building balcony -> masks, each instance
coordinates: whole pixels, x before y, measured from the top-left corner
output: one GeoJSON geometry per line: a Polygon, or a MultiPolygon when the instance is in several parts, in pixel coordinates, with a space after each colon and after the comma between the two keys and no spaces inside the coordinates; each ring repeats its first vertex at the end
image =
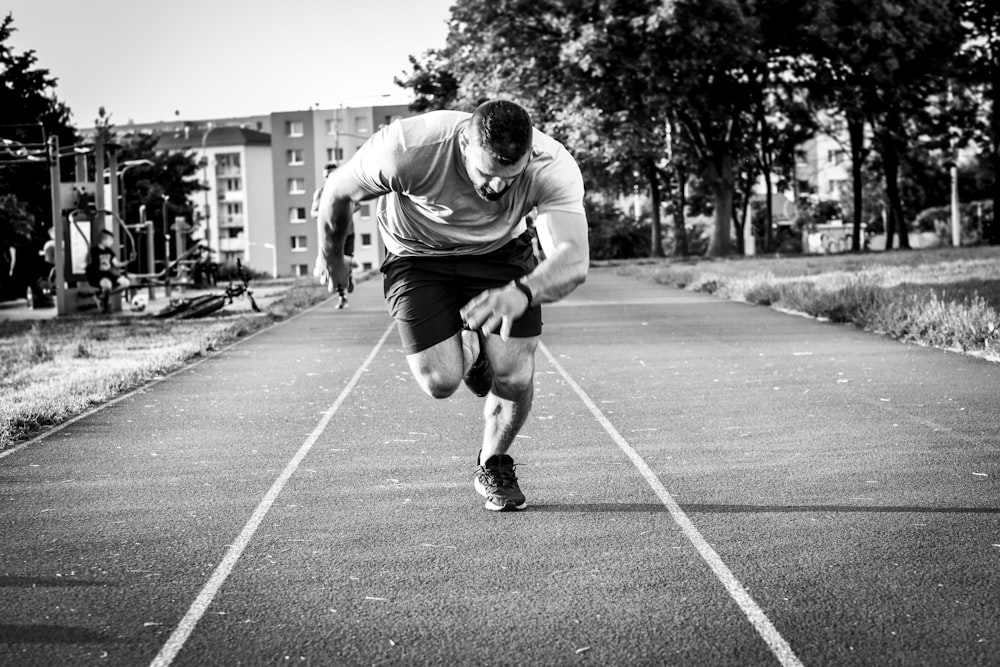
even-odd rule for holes
{"type": "Polygon", "coordinates": [[[218,202],[242,202],[244,199],[242,191],[220,191],[218,194],[218,202]]]}
{"type": "Polygon", "coordinates": [[[219,214],[219,228],[243,228],[245,225],[245,219],[243,215],[235,215],[219,214]]]}
{"type": "Polygon", "coordinates": [[[219,250],[222,252],[242,252],[246,250],[247,245],[243,237],[237,238],[221,238],[219,241],[219,250]]]}
{"type": "Polygon", "coordinates": [[[242,176],[242,169],[238,166],[230,166],[228,167],[216,167],[215,174],[217,179],[232,178],[238,178],[242,176]]]}

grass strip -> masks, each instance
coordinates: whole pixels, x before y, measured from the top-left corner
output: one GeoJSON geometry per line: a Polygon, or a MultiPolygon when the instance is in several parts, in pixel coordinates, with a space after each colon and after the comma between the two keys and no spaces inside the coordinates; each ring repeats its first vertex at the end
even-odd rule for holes
{"type": "Polygon", "coordinates": [[[306,283],[292,286],[279,294],[265,306],[265,312],[221,310],[216,316],[189,320],[160,320],[150,316],[67,317],[41,320],[0,322],[0,451],[84,411],[217,350],[238,339],[294,314],[330,296],[321,286],[306,283]]]}
{"type": "Polygon", "coordinates": [[[720,297],[802,313],[833,322],[846,323],[907,342],[964,352],[1000,362],[1000,247],[977,248],[879,254],[694,262],[642,261],[618,265],[618,273],[690,290],[712,294],[720,297]]]}

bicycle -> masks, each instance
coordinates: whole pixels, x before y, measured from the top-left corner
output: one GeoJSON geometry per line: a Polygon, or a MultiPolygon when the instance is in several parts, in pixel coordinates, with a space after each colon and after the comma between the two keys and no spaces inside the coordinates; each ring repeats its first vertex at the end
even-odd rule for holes
{"type": "Polygon", "coordinates": [[[190,319],[203,317],[213,313],[234,302],[236,298],[247,297],[254,312],[262,312],[253,296],[253,293],[249,286],[249,274],[243,269],[241,261],[237,260],[237,270],[241,282],[235,284],[231,281],[223,291],[203,295],[190,299],[181,299],[174,302],[155,315],[156,318],[163,319],[173,318],[180,319],[190,319]]]}

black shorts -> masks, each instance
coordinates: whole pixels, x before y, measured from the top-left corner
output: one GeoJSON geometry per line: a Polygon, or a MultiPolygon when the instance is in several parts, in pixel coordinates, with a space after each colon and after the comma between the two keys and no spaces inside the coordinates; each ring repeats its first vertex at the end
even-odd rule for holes
{"type": "Polygon", "coordinates": [[[113,287],[117,287],[121,281],[121,276],[110,272],[102,271],[94,271],[87,274],[88,282],[92,287],[99,288],[102,286],[100,284],[103,279],[108,279],[111,283],[113,287]]]}
{"type": "MultiPolygon", "coordinates": [[[[531,233],[526,233],[497,250],[484,255],[433,257],[402,257],[388,254],[381,267],[384,278],[384,293],[390,312],[398,324],[400,336],[405,352],[411,354],[425,350],[453,336],[464,327],[459,310],[481,292],[503,286],[515,279],[527,275],[538,264],[533,252],[531,233]]],[[[535,304],[514,322],[511,332],[512,337],[531,337],[540,335],[542,327],[541,307],[535,304]]]]}

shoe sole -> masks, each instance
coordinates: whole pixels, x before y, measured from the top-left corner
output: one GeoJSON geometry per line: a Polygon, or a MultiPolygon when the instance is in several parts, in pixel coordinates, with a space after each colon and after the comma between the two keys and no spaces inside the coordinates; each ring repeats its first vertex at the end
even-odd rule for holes
{"type": "Polygon", "coordinates": [[[489,496],[486,491],[485,487],[480,483],[478,479],[474,479],[474,486],[477,492],[482,496],[487,499],[484,505],[486,510],[497,512],[508,512],[524,510],[527,506],[526,500],[519,505],[509,502],[502,506],[497,505],[489,500],[489,496]]]}

